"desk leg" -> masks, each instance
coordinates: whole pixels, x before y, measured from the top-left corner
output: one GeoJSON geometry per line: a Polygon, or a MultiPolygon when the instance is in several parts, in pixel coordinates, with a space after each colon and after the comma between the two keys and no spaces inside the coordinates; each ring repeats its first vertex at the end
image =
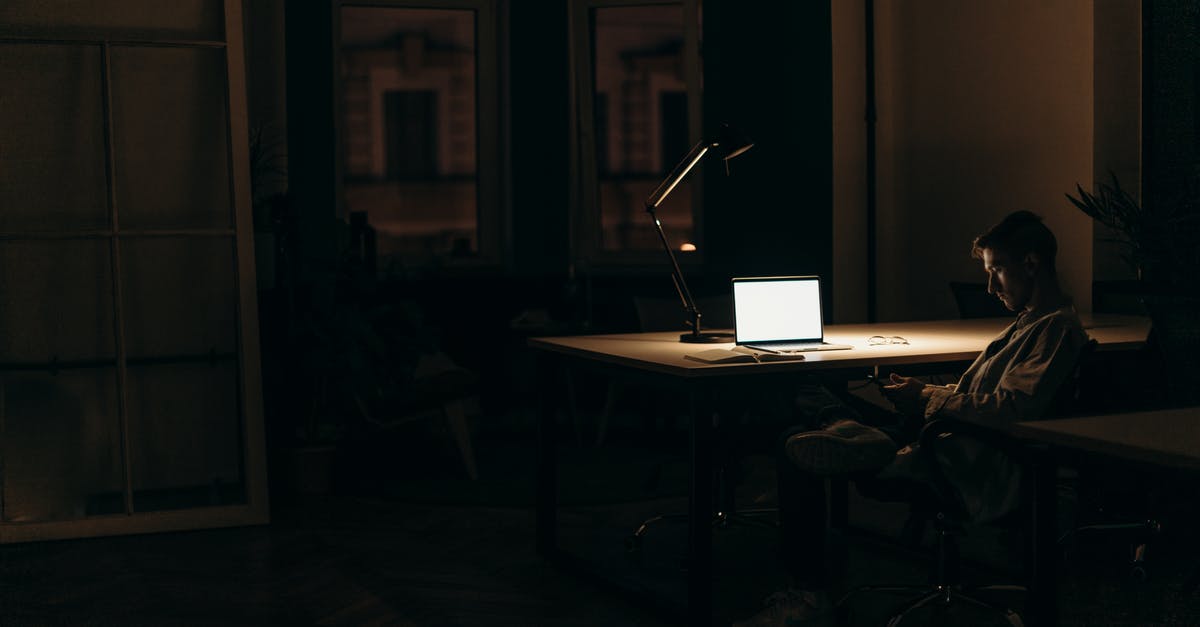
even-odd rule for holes
{"type": "Polygon", "coordinates": [[[1031,467],[1031,477],[1033,529],[1029,543],[1027,562],[1030,566],[1030,582],[1028,594],[1028,612],[1031,624],[1037,627],[1054,627],[1058,624],[1057,581],[1059,553],[1057,545],[1057,503],[1056,484],[1057,466],[1051,459],[1038,459],[1031,467]]]}
{"type": "Polygon", "coordinates": [[[537,439],[537,462],[536,527],[537,551],[545,557],[554,557],[557,551],[557,491],[556,412],[558,392],[561,388],[556,367],[558,360],[549,355],[541,354],[538,359],[538,380],[541,387],[537,439]]]}
{"type": "Polygon", "coordinates": [[[712,612],[712,536],[713,490],[712,443],[714,430],[712,408],[707,401],[708,396],[701,391],[698,385],[689,390],[689,401],[692,424],[690,441],[691,475],[689,490],[688,531],[688,624],[696,626],[713,624],[714,620],[712,612]]]}

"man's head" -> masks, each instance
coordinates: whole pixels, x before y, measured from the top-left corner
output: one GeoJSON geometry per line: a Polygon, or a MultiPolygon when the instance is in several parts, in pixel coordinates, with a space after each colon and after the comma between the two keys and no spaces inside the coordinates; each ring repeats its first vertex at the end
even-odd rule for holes
{"type": "Polygon", "coordinates": [[[988,291],[998,297],[1009,310],[1016,311],[1028,308],[1041,286],[1053,286],[1057,289],[1055,258],[1057,247],[1055,236],[1043,223],[1040,217],[1028,211],[1018,211],[1008,215],[1000,222],[974,240],[971,256],[982,260],[988,276],[988,291]]]}

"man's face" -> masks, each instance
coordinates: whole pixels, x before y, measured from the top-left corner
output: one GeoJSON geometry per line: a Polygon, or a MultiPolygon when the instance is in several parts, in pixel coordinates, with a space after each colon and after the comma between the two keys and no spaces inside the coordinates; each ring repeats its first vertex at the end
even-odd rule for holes
{"type": "Polygon", "coordinates": [[[981,255],[985,272],[988,276],[988,292],[997,296],[1010,311],[1017,311],[1024,309],[1029,302],[1033,291],[1033,274],[1027,264],[1014,260],[1005,252],[984,248],[981,255]]]}

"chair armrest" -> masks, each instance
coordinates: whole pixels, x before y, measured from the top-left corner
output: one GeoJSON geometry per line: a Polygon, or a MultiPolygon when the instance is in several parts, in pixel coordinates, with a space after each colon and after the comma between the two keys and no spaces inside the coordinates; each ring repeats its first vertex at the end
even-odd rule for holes
{"type": "Polygon", "coordinates": [[[1007,428],[992,426],[951,418],[941,417],[927,422],[922,428],[919,440],[922,447],[928,447],[930,451],[937,446],[938,440],[956,434],[971,437],[1015,457],[1027,455],[1030,444],[1014,435],[1007,428]]]}

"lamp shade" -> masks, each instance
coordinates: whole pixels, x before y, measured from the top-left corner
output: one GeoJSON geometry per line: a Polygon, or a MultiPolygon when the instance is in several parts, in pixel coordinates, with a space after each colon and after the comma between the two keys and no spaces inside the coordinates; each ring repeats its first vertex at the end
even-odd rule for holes
{"type": "Polygon", "coordinates": [[[754,146],[753,142],[738,130],[727,124],[722,123],[717,139],[711,144],[714,150],[717,150],[722,159],[727,161],[744,153],[754,146]]]}
{"type": "Polygon", "coordinates": [[[705,139],[696,144],[692,149],[666,177],[647,199],[645,205],[648,211],[653,211],[687,175],[698,162],[710,152],[720,156],[728,164],[729,160],[742,154],[755,145],[741,133],[726,123],[722,123],[716,138],[705,139]]]}

